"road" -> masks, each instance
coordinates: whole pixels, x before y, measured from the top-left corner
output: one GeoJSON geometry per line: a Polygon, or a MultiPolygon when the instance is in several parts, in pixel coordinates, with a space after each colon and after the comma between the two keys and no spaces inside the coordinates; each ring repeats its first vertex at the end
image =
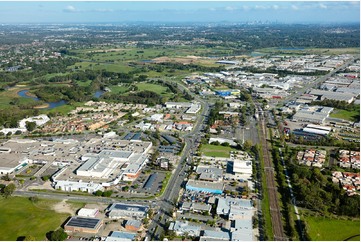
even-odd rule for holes
{"type": "Polygon", "coordinates": [[[266,181],[268,193],[270,209],[274,239],[278,241],[285,240],[289,240],[285,235],[283,230],[282,217],[280,208],[279,203],[277,188],[275,180],[274,168],[273,167],[270,156],[270,152],[268,148],[267,137],[267,131],[263,115],[260,115],[261,134],[260,138],[262,146],[264,163],[264,169],[266,177],[266,181]]]}
{"type": "Polygon", "coordinates": [[[198,116],[192,131],[182,136],[184,140],[185,144],[180,160],[176,169],[173,173],[171,178],[163,194],[159,199],[158,203],[159,209],[148,228],[147,236],[153,240],[160,240],[161,236],[164,232],[166,223],[172,220],[172,216],[175,205],[175,201],[178,199],[182,184],[186,176],[187,165],[185,161],[190,157],[190,152],[194,145],[195,141],[198,137],[202,128],[204,121],[205,117],[209,114],[209,104],[201,99],[197,96],[190,92],[183,84],[178,83],[178,88],[189,93],[194,99],[200,103],[202,107],[201,112],[198,116]]]}

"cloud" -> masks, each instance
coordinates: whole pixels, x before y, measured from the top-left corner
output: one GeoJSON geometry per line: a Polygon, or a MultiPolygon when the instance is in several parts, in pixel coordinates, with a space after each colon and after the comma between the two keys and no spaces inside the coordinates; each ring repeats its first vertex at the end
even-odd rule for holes
{"type": "Polygon", "coordinates": [[[236,10],[236,8],[229,6],[224,9],[227,11],[232,11],[236,10]]]}
{"type": "Polygon", "coordinates": [[[112,9],[95,9],[90,11],[94,12],[114,12],[114,10],[112,9]]]}
{"type": "Polygon", "coordinates": [[[210,11],[216,11],[216,9],[214,8],[209,8],[210,11]]]}
{"type": "Polygon", "coordinates": [[[269,7],[261,5],[256,5],[254,8],[258,10],[264,10],[269,8],[269,7]]]}
{"type": "Polygon", "coordinates": [[[77,11],[75,7],[70,5],[69,5],[64,9],[62,10],[65,12],[76,12],[77,11]]]}
{"type": "Polygon", "coordinates": [[[280,7],[277,5],[273,5],[272,7],[274,10],[278,10],[280,7]]]}
{"type": "Polygon", "coordinates": [[[328,8],[327,5],[326,5],[322,3],[320,3],[319,6],[321,9],[327,9],[328,8]]]}
{"type": "Polygon", "coordinates": [[[290,7],[294,10],[299,10],[299,7],[295,5],[293,5],[290,7]]]}

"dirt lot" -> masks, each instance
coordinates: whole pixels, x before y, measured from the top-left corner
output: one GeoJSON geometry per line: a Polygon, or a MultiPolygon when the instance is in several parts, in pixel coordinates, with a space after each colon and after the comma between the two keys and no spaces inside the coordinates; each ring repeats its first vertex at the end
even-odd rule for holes
{"type": "Polygon", "coordinates": [[[171,62],[175,62],[185,64],[189,64],[194,62],[201,58],[202,57],[192,56],[189,56],[185,57],[177,57],[173,58],[165,57],[159,57],[152,60],[156,63],[171,62]]]}

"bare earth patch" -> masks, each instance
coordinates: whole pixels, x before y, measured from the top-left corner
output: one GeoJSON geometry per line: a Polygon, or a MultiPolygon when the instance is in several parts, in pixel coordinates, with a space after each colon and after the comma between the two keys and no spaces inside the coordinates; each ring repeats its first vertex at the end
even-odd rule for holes
{"type": "Polygon", "coordinates": [[[170,58],[165,56],[163,57],[154,58],[153,61],[156,63],[173,62],[175,62],[185,64],[189,64],[194,62],[203,57],[192,56],[180,57],[174,57],[170,58]]]}
{"type": "Polygon", "coordinates": [[[53,206],[53,210],[54,210],[58,213],[68,213],[72,215],[72,216],[76,214],[75,213],[73,209],[71,207],[66,201],[68,200],[65,199],[61,201],[62,202],[57,203],[53,206]]]}

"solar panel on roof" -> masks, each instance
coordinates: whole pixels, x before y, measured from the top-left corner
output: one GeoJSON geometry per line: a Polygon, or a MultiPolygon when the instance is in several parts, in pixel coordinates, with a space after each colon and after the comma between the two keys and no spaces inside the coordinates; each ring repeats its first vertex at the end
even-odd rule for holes
{"type": "Polygon", "coordinates": [[[96,228],[98,224],[100,221],[100,219],[90,218],[77,217],[73,217],[67,222],[66,226],[80,227],[84,228],[88,228],[92,229],[96,228]]]}

